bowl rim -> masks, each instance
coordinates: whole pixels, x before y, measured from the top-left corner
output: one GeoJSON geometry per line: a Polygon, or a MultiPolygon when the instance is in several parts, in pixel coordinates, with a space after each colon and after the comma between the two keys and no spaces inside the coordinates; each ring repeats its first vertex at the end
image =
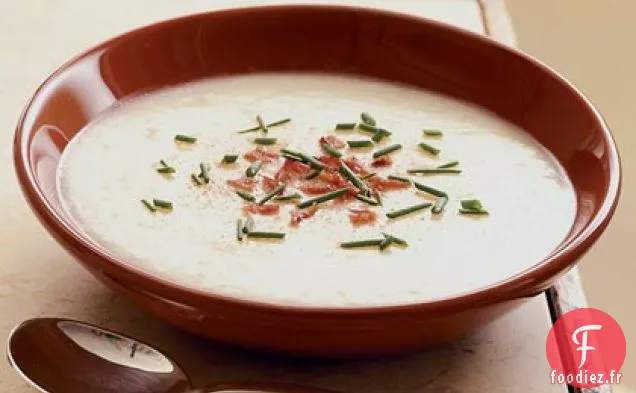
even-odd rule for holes
{"type": "Polygon", "coordinates": [[[231,306],[254,308],[266,312],[286,312],[301,315],[324,315],[338,316],[366,314],[376,316],[401,312],[442,312],[495,303],[520,298],[533,297],[545,290],[545,283],[568,270],[605,230],[617,207],[622,181],[622,172],[619,153],[614,139],[606,122],[591,102],[579,89],[548,65],[528,54],[483,35],[439,21],[413,15],[370,7],[334,4],[296,4],[290,5],[265,5],[238,7],[191,14],[163,20],[127,31],[87,49],[61,65],[44,80],[29,99],[21,114],[16,127],[13,145],[14,164],[19,184],[27,201],[36,215],[56,239],[61,238],[75,250],[79,250],[82,254],[100,261],[103,271],[112,270],[154,287],[153,293],[159,295],[169,294],[166,298],[202,308],[211,302],[221,302],[231,306]],[[28,118],[37,112],[37,103],[44,91],[63,72],[81,60],[105,50],[116,43],[147,32],[160,30],[176,24],[187,23],[217,15],[229,17],[238,17],[244,13],[260,13],[272,11],[285,12],[317,9],[337,13],[362,13],[390,18],[397,21],[422,24],[468,40],[479,41],[481,45],[489,45],[531,64],[541,71],[550,75],[580,99],[594,117],[601,131],[599,135],[607,147],[606,151],[609,175],[607,189],[595,215],[575,237],[567,233],[562,242],[548,255],[534,265],[503,280],[472,290],[448,296],[410,303],[381,305],[321,306],[276,303],[236,297],[189,287],[133,266],[125,262],[87,240],[57,213],[38,185],[32,172],[28,146],[32,132],[24,127],[28,118]]]}

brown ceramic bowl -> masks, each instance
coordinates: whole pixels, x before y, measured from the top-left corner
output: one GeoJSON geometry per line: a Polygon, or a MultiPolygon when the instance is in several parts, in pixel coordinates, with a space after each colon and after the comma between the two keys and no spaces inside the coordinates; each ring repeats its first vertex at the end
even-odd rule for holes
{"type": "Polygon", "coordinates": [[[15,165],[24,194],[45,227],[76,259],[102,282],[154,314],[190,332],[235,345],[284,354],[335,357],[369,356],[412,350],[454,339],[496,318],[546,289],[556,278],[565,273],[602,233],[615,210],[620,188],[620,168],[617,150],[608,128],[592,105],[567,81],[531,57],[480,36],[431,21],[379,11],[333,6],[276,6],[216,12],[176,19],[136,30],[95,47],[61,67],[37,91],[20,119],[15,136],[15,165]],[[218,75],[250,73],[260,71],[318,71],[370,76],[402,82],[471,101],[498,114],[525,129],[552,152],[565,167],[578,195],[577,216],[570,233],[551,255],[528,270],[489,287],[453,297],[413,305],[347,309],[287,307],[228,298],[183,287],[131,267],[84,238],[61,210],[55,185],[58,160],[69,140],[84,126],[117,101],[141,92],[218,75]]]}

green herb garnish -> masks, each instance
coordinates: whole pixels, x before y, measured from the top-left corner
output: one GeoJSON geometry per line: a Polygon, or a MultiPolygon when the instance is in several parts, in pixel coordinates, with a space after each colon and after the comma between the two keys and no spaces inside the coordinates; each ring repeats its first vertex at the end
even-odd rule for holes
{"type": "Polygon", "coordinates": [[[195,185],[200,186],[203,184],[195,174],[191,174],[191,179],[195,185]]]}
{"type": "Polygon", "coordinates": [[[421,148],[421,149],[433,155],[438,155],[440,151],[440,150],[434,147],[423,142],[422,142],[417,145],[421,148]]]}
{"type": "Polygon", "coordinates": [[[358,248],[370,247],[377,246],[375,247],[380,246],[384,240],[385,239],[369,239],[365,240],[353,241],[348,242],[344,242],[340,244],[341,248],[349,249],[358,248]]]}
{"type": "Polygon", "coordinates": [[[259,114],[256,118],[259,125],[251,128],[239,131],[237,132],[240,134],[254,132],[261,130],[265,133],[268,133],[269,128],[281,125],[287,123],[292,120],[289,118],[282,119],[268,124],[265,124],[261,116],[259,114]]]}
{"type": "Polygon", "coordinates": [[[347,193],[350,190],[347,188],[342,188],[337,190],[314,197],[301,202],[296,206],[301,209],[309,207],[314,204],[318,204],[326,202],[337,198],[347,193]]]}
{"type": "Polygon", "coordinates": [[[275,232],[261,232],[251,231],[247,233],[247,237],[253,239],[283,239],[286,235],[285,233],[275,232]]]}
{"type": "Polygon", "coordinates": [[[242,241],[244,237],[243,227],[243,223],[241,219],[237,219],[236,224],[236,236],[238,241],[242,241]]]}
{"type": "Polygon", "coordinates": [[[443,134],[444,133],[440,130],[436,129],[423,129],[422,131],[425,136],[442,136],[443,134]]]}
{"type": "Polygon", "coordinates": [[[198,138],[194,137],[180,134],[174,136],[175,141],[192,144],[196,142],[198,138]]]}
{"type": "Polygon", "coordinates": [[[389,146],[379,150],[373,153],[373,157],[374,159],[394,152],[401,149],[403,145],[399,144],[396,144],[389,146]]]}
{"type": "Polygon", "coordinates": [[[317,177],[321,174],[322,171],[320,170],[312,170],[311,172],[304,176],[305,181],[306,180],[310,180],[313,179],[317,177]]]}
{"type": "Polygon", "coordinates": [[[391,180],[395,180],[410,184],[411,182],[411,180],[405,177],[394,175],[389,175],[387,178],[391,180]]]}
{"type": "Polygon", "coordinates": [[[383,251],[389,247],[392,243],[392,239],[389,237],[385,237],[385,238],[379,245],[380,252],[381,251],[383,251]]]}
{"type": "Polygon", "coordinates": [[[291,121],[291,118],[285,118],[280,120],[267,124],[268,129],[269,128],[285,124],[291,121]]]}
{"type": "Polygon", "coordinates": [[[167,201],[159,199],[153,199],[153,205],[158,208],[166,209],[167,210],[171,210],[173,209],[173,205],[172,202],[167,201]]]}
{"type": "Polygon", "coordinates": [[[210,181],[209,172],[210,166],[206,163],[202,162],[199,166],[200,168],[200,172],[198,176],[202,181],[203,183],[208,184],[210,181]]]}
{"type": "Polygon", "coordinates": [[[156,209],[151,203],[144,199],[140,199],[141,203],[151,212],[156,212],[156,209]]]}
{"type": "Polygon", "coordinates": [[[431,210],[433,214],[438,214],[442,213],[446,206],[449,200],[450,199],[446,196],[441,196],[443,197],[438,198],[431,210]]]}
{"type": "Polygon", "coordinates": [[[372,140],[377,143],[381,142],[385,137],[388,137],[392,135],[392,133],[385,129],[381,129],[381,128],[377,130],[372,137],[372,140]]]}
{"type": "Polygon", "coordinates": [[[414,168],[416,169],[411,169],[407,170],[407,173],[412,174],[422,174],[426,175],[437,174],[458,174],[462,172],[460,169],[450,168],[414,168]]]}
{"type": "Polygon", "coordinates": [[[285,184],[280,184],[277,186],[271,191],[264,196],[258,203],[259,205],[263,205],[274,197],[278,195],[283,192],[285,188],[285,184]]]}
{"type": "Polygon", "coordinates": [[[278,196],[273,199],[276,201],[284,202],[286,201],[290,201],[301,198],[301,195],[298,193],[293,193],[291,194],[278,196]]]}
{"type": "Polygon", "coordinates": [[[417,182],[413,182],[413,185],[419,190],[438,197],[446,197],[447,195],[445,192],[438,190],[434,188],[417,182]]]}
{"type": "Polygon", "coordinates": [[[221,161],[222,163],[227,164],[231,164],[236,162],[238,158],[238,155],[236,154],[228,154],[224,155],[221,161]]]}
{"type": "Polygon", "coordinates": [[[363,176],[360,176],[361,181],[362,180],[366,180],[371,178],[377,175],[377,173],[373,172],[371,173],[369,173],[363,176]]]}
{"type": "Polygon", "coordinates": [[[376,206],[380,203],[376,200],[372,198],[366,196],[362,194],[357,194],[355,197],[355,198],[372,206],[376,206]]]}
{"type": "Polygon", "coordinates": [[[373,146],[372,142],[368,140],[350,140],[352,141],[347,141],[349,148],[367,148],[373,146]]]}
{"type": "Polygon", "coordinates": [[[459,161],[452,161],[438,166],[436,167],[442,169],[447,168],[451,168],[456,166],[459,165],[459,161]]]}
{"type": "Polygon", "coordinates": [[[349,179],[354,186],[360,190],[364,194],[368,194],[369,190],[368,186],[343,162],[340,162],[339,167],[340,171],[345,177],[349,179]]]}
{"type": "Polygon", "coordinates": [[[389,218],[397,218],[408,214],[428,208],[432,206],[432,203],[422,203],[420,204],[414,205],[406,208],[390,212],[385,215],[389,218]]]}
{"type": "Polygon", "coordinates": [[[263,163],[261,160],[258,160],[254,162],[246,169],[245,175],[250,178],[255,177],[257,173],[262,169],[263,163]]]}
{"type": "Polygon", "coordinates": [[[277,143],[278,139],[277,138],[273,138],[264,137],[260,138],[257,138],[253,139],[253,143],[260,145],[273,145],[277,143]]]}
{"type": "Polygon", "coordinates": [[[476,210],[478,209],[459,209],[459,212],[462,214],[473,215],[487,215],[490,213],[487,211],[482,209],[476,210]]]}
{"type": "Polygon", "coordinates": [[[251,194],[240,190],[238,190],[234,192],[240,197],[246,201],[250,202],[254,202],[255,201],[255,197],[251,194]]]}
{"type": "Polygon", "coordinates": [[[336,124],[335,129],[338,130],[354,130],[357,124],[355,123],[338,123],[340,124],[336,124]]]}
{"type": "Polygon", "coordinates": [[[360,130],[371,133],[376,133],[378,130],[378,128],[374,126],[364,123],[361,123],[357,124],[357,126],[360,130]]]}
{"type": "Polygon", "coordinates": [[[281,149],[281,153],[283,153],[286,155],[296,157],[300,161],[308,164],[318,170],[322,170],[326,167],[323,163],[313,157],[310,156],[303,153],[287,149],[281,149]]]}
{"type": "Polygon", "coordinates": [[[475,199],[470,199],[468,200],[463,200],[460,202],[463,209],[478,210],[482,210],[483,206],[479,200],[475,199]]]}
{"type": "Polygon", "coordinates": [[[176,172],[176,169],[172,167],[163,167],[157,169],[157,172],[161,174],[172,174],[176,172]]]}
{"type": "Polygon", "coordinates": [[[393,244],[396,244],[403,247],[407,247],[408,245],[408,243],[404,240],[402,239],[387,233],[383,233],[385,232],[382,233],[385,238],[390,238],[393,244]]]}
{"type": "Polygon", "coordinates": [[[340,158],[342,155],[342,153],[338,150],[329,144],[327,143],[322,143],[321,146],[324,151],[328,154],[334,157],[340,158]]]}
{"type": "Polygon", "coordinates": [[[262,132],[266,134],[268,131],[267,125],[265,124],[261,116],[257,114],[256,119],[258,124],[262,132]]]}
{"type": "Polygon", "coordinates": [[[360,116],[361,119],[364,124],[367,124],[371,126],[376,126],[376,121],[371,115],[366,112],[362,112],[360,116]]]}

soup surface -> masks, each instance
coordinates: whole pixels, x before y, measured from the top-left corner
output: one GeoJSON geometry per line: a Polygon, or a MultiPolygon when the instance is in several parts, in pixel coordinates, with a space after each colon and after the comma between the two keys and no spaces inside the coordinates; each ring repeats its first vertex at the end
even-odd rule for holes
{"type": "Polygon", "coordinates": [[[476,106],[433,93],[387,82],[317,74],[257,74],[214,79],[148,94],[114,107],[79,133],[64,151],[58,172],[58,186],[66,211],[90,239],[130,265],[189,287],[235,297],[273,303],[339,307],[400,304],[424,301],[474,290],[501,281],[536,264],[561,242],[573,222],[576,206],[573,187],[554,157],[521,129],[476,106]],[[296,204],[346,188],[346,195],[299,209],[296,204]],[[237,238],[237,219],[254,218],[253,237],[237,238]],[[361,112],[369,113],[377,125],[335,130],[337,123],[363,123],[361,112]],[[340,167],[334,150],[339,151],[346,165],[363,184],[358,188],[340,167]],[[343,242],[373,239],[369,248],[343,248],[343,242]],[[439,197],[447,194],[448,202],[441,213],[433,214],[427,203],[443,205],[439,197]],[[290,117],[289,121],[244,133],[238,131],[258,127],[257,115],[268,125],[290,117]],[[258,232],[278,232],[283,239],[261,239],[258,232]],[[373,153],[396,144],[395,150],[374,160],[373,153]],[[371,147],[352,148],[339,142],[364,141],[371,147]],[[394,174],[418,182],[419,187],[387,177],[394,174]],[[379,142],[370,140],[378,128],[388,130],[379,142]],[[281,192],[262,204],[258,204],[271,189],[281,192]],[[221,163],[224,155],[239,155],[235,163],[221,163]],[[391,219],[405,209],[414,206],[420,209],[391,219]],[[446,164],[445,173],[426,173],[446,164]],[[314,156],[328,165],[322,171],[315,161],[314,156]],[[467,201],[462,214],[462,201],[478,199],[483,206],[467,201]],[[277,199],[295,194],[301,198],[286,201],[277,199]],[[285,158],[278,155],[283,148],[293,151],[285,158]],[[256,174],[251,178],[245,174],[250,165],[256,174]],[[434,188],[432,192],[422,191],[421,185],[434,188]],[[407,241],[407,246],[386,235],[407,241]]]}

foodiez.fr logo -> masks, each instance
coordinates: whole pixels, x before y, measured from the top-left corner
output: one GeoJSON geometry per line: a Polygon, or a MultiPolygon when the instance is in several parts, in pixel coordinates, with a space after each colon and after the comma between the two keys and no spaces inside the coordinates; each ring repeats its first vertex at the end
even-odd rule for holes
{"type": "Polygon", "coordinates": [[[571,311],[559,318],[551,328],[547,338],[546,347],[547,358],[551,368],[550,379],[553,384],[567,384],[581,388],[591,388],[606,384],[619,384],[622,376],[620,370],[626,357],[626,343],[624,334],[619,324],[609,315],[599,310],[591,308],[583,308],[571,311]]]}

